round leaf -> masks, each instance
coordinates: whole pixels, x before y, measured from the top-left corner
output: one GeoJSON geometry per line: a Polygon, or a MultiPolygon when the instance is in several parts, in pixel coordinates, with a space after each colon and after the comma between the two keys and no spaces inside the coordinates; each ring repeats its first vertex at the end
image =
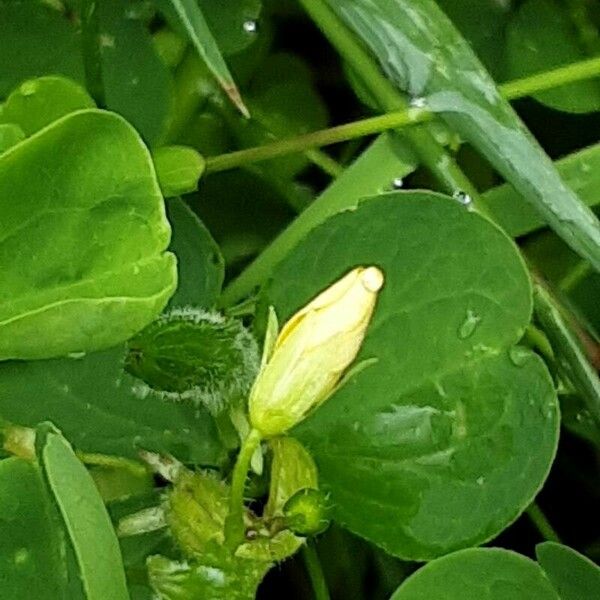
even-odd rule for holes
{"type": "Polygon", "coordinates": [[[121,117],[108,113],[89,109],[68,115],[3,154],[0,161],[0,358],[38,359],[111,347],[127,339],[153,320],[166,304],[176,285],[175,257],[165,251],[169,243],[170,231],[150,155],[137,134],[121,117]]]}
{"type": "Polygon", "coordinates": [[[396,192],[370,199],[334,217],[311,232],[276,269],[262,299],[275,306],[281,322],[353,266],[375,264],[383,270],[386,278],[370,328],[356,362],[376,358],[377,362],[359,372],[295,431],[316,458],[323,489],[330,492],[337,521],[396,555],[412,559],[426,559],[490,539],[514,520],[533,498],[546,477],[556,449],[558,433],[558,413],[554,388],[544,364],[534,355],[513,345],[519,340],[531,316],[531,286],[525,267],[512,241],[487,220],[444,196],[421,192],[396,192]]]}
{"type": "Polygon", "coordinates": [[[530,559],[510,551],[498,548],[487,548],[483,549],[467,549],[436,560],[423,567],[405,581],[390,600],[431,600],[435,598],[450,600],[560,600],[539,566],[530,559]]]}

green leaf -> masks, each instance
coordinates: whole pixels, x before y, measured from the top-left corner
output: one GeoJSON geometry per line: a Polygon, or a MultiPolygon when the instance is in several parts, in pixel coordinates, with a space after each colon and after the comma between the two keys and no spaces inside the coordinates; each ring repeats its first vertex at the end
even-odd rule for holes
{"type": "Polygon", "coordinates": [[[69,115],[3,154],[0,158],[0,330],[0,358],[40,359],[75,352],[88,352],[113,346],[125,340],[148,324],[165,306],[176,285],[175,256],[164,251],[169,243],[170,232],[150,155],[133,129],[117,115],[89,109],[69,115]]]}
{"type": "Polygon", "coordinates": [[[178,287],[169,304],[170,307],[191,305],[209,308],[215,304],[220,292],[224,278],[224,261],[218,246],[207,229],[185,202],[179,199],[172,199],[167,204],[167,214],[173,230],[170,249],[177,257],[179,274],[178,279],[178,287]]]}
{"type": "MultiPolygon", "coordinates": [[[[496,187],[482,194],[482,203],[491,212],[495,221],[512,237],[522,236],[538,229],[545,225],[544,221],[528,203],[524,202],[521,194],[511,185],[507,183],[496,187]]],[[[600,143],[573,153],[555,162],[555,167],[566,184],[589,206],[594,206],[600,203],[600,197],[597,192],[600,185],[600,143]]]]}
{"type": "Polygon", "coordinates": [[[215,2],[211,0],[199,0],[199,4],[205,16],[208,25],[215,38],[221,52],[226,56],[240,52],[249,46],[255,41],[260,28],[259,19],[262,9],[262,0],[237,0],[233,2],[215,2]]]}
{"type": "Polygon", "coordinates": [[[102,75],[106,107],[124,116],[140,133],[149,144],[161,142],[166,133],[169,115],[173,101],[173,78],[168,68],[159,57],[146,24],[135,11],[139,2],[130,0],[103,0],[97,3],[99,20],[102,75]]]}
{"type": "Polygon", "coordinates": [[[67,76],[79,82],[84,82],[83,65],[80,52],[80,40],[74,26],[63,13],[38,0],[1,0],[0,5],[0,55],[2,59],[0,66],[0,97],[5,97],[24,80],[47,74],[67,76]]]}
{"type": "Polygon", "coordinates": [[[88,108],[95,108],[95,103],[84,88],[72,80],[55,76],[43,76],[23,83],[9,95],[0,112],[0,121],[4,123],[14,123],[21,127],[24,133],[29,136],[69,113],[88,108]]]}
{"type": "MultiPolygon", "coordinates": [[[[516,11],[507,29],[506,52],[506,77],[516,79],[575,62],[590,57],[581,45],[566,5],[553,0],[527,0],[516,11]]],[[[600,110],[600,85],[597,80],[592,79],[562,86],[533,96],[538,100],[549,107],[572,113],[586,113],[600,110]]]]}
{"type": "Polygon", "coordinates": [[[386,278],[371,325],[356,362],[377,357],[376,363],[358,373],[294,431],[316,459],[322,489],[330,492],[335,519],[393,554],[415,560],[428,559],[461,547],[482,543],[499,533],[527,506],[542,485],[554,457],[558,434],[558,410],[552,382],[542,361],[525,349],[513,346],[521,337],[531,315],[531,288],[525,267],[513,243],[491,223],[446,197],[424,192],[395,192],[364,201],[313,230],[277,267],[263,295],[263,305],[274,305],[282,322],[353,266],[373,264],[382,268],[386,278]]]}
{"type": "Polygon", "coordinates": [[[63,534],[58,524],[38,468],[32,463],[16,457],[0,461],[0,580],[2,588],[2,597],[8,600],[26,598],[41,600],[56,600],[65,596],[66,571],[62,561],[65,542],[63,534]]]}
{"type": "Polygon", "coordinates": [[[13,423],[33,427],[45,420],[52,420],[80,451],[136,458],[141,449],[172,455],[183,461],[207,465],[218,465],[224,457],[214,425],[204,410],[164,402],[155,398],[140,399],[135,393],[137,381],[124,373],[122,366],[126,348],[120,347],[108,351],[92,354],[80,359],[58,359],[28,362],[7,362],[0,365],[0,416],[13,423]]]}
{"type": "Polygon", "coordinates": [[[224,261],[218,246],[206,228],[185,202],[179,199],[172,199],[167,204],[167,214],[173,230],[170,248],[177,258],[179,276],[177,289],[170,301],[169,307],[190,305],[208,308],[214,306],[220,293],[224,278],[224,261]]]}
{"type": "Polygon", "coordinates": [[[328,4],[369,47],[378,59],[390,80],[432,111],[439,114],[463,139],[477,148],[490,162],[522,195],[554,230],[577,252],[591,263],[596,270],[600,270],[600,225],[597,218],[563,182],[551,161],[525,127],[509,104],[502,96],[467,42],[460,35],[434,0],[422,0],[416,3],[411,0],[349,0],[343,3],[327,0],[328,4]]]}
{"type": "Polygon", "coordinates": [[[562,600],[581,600],[600,597],[600,568],[587,558],[569,547],[553,542],[546,542],[536,546],[536,558],[562,600]]]}
{"type": "Polygon", "coordinates": [[[0,123],[0,154],[4,152],[24,139],[25,139],[25,134],[21,128],[17,125],[12,123],[0,123]]]}
{"type": "Polygon", "coordinates": [[[75,455],[69,444],[59,434],[49,431],[42,438],[39,458],[48,484],[62,517],[75,553],[79,572],[86,595],[86,600],[129,600],[119,545],[108,514],[96,487],[89,473],[75,455]]]}
{"type": "Polygon", "coordinates": [[[539,566],[530,559],[510,551],[498,548],[487,548],[483,549],[466,549],[438,559],[421,568],[404,582],[390,600],[431,600],[435,598],[450,600],[559,600],[550,583],[539,566]]]}
{"type": "Polygon", "coordinates": [[[417,161],[400,137],[387,132],[376,139],[343,173],[278,236],[243,273],[225,289],[220,302],[226,306],[234,303],[250,293],[254,287],[263,283],[271,273],[275,265],[312,229],[340,211],[353,207],[360,198],[393,189],[393,180],[404,178],[417,168],[417,161]]]}
{"type": "Polygon", "coordinates": [[[243,115],[248,116],[248,112],[216,42],[200,7],[195,0],[156,0],[157,5],[160,9],[171,22],[173,26],[183,32],[193,45],[199,55],[233,103],[243,115]]]}
{"type": "Polygon", "coordinates": [[[205,162],[202,156],[193,148],[185,146],[164,146],[153,152],[153,157],[158,179],[164,198],[170,198],[189,193],[197,190],[199,180],[205,168],[205,162]]]}

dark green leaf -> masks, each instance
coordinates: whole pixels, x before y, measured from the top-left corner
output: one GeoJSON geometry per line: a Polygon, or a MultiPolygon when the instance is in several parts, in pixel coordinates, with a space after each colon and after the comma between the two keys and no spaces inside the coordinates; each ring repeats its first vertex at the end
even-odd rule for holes
{"type": "Polygon", "coordinates": [[[454,600],[560,600],[539,566],[530,559],[510,551],[498,548],[487,548],[483,549],[467,549],[438,559],[423,567],[405,581],[390,600],[431,600],[435,599],[454,600]]]}
{"type": "Polygon", "coordinates": [[[66,571],[63,561],[65,539],[50,501],[38,468],[33,463],[17,458],[11,458],[0,461],[0,584],[2,596],[5,600],[20,600],[26,598],[38,600],[56,600],[64,597],[66,581],[66,571]]]}
{"type": "Polygon", "coordinates": [[[0,366],[0,416],[11,422],[32,427],[44,420],[52,420],[80,451],[137,458],[140,448],[167,454],[172,454],[183,461],[216,466],[224,457],[214,426],[207,413],[194,407],[171,404],[155,398],[140,399],[133,391],[137,381],[123,373],[122,363],[126,349],[118,348],[79,359],[59,359],[29,362],[6,362],[0,366]]]}
{"type": "Polygon", "coordinates": [[[512,347],[522,335],[531,315],[531,288],[523,262],[511,241],[486,220],[449,199],[435,194],[398,192],[365,201],[314,229],[278,266],[262,300],[275,306],[282,322],[318,292],[356,265],[376,264],[385,271],[386,281],[371,325],[357,361],[376,357],[378,361],[356,375],[295,432],[315,456],[323,488],[331,493],[335,519],[394,554],[411,559],[428,559],[464,546],[481,543],[499,533],[529,504],[545,479],[554,456],[558,434],[558,411],[552,383],[543,363],[526,349],[512,347]]]}
{"type": "Polygon", "coordinates": [[[191,305],[207,308],[214,306],[220,293],[224,277],[224,261],[218,246],[206,228],[185,202],[179,199],[172,199],[167,204],[167,214],[173,230],[170,250],[176,255],[178,263],[178,287],[170,302],[170,307],[191,305]]]}
{"type": "MultiPolygon", "coordinates": [[[[521,5],[511,21],[507,31],[506,58],[506,77],[515,79],[579,61],[589,57],[580,43],[566,5],[555,0],[528,0],[521,5]]],[[[600,85],[597,80],[593,79],[562,86],[533,96],[547,106],[563,111],[579,113],[591,112],[600,110],[600,85]]]]}
{"type": "Polygon", "coordinates": [[[161,141],[166,133],[167,121],[173,101],[173,83],[171,74],[156,52],[151,36],[145,23],[136,15],[135,8],[139,1],[129,0],[103,0],[97,3],[101,31],[100,38],[102,73],[106,106],[122,115],[132,123],[148,143],[155,144],[161,141]]]}
{"type": "Polygon", "coordinates": [[[600,597],[600,568],[587,558],[569,547],[553,542],[546,542],[536,546],[536,554],[538,561],[562,600],[578,600],[591,599],[600,597]]]}

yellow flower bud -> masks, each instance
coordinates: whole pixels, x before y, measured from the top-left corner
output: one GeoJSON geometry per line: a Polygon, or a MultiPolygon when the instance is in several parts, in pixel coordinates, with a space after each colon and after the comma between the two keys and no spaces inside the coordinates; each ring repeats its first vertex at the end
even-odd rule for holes
{"type": "Polygon", "coordinates": [[[345,371],[354,360],[362,343],[375,306],[377,295],[384,282],[384,276],[376,266],[355,268],[315,298],[311,302],[290,318],[277,337],[272,353],[261,369],[251,391],[249,402],[250,422],[265,437],[282,434],[303,420],[309,411],[324,402],[334,390],[345,371]]]}

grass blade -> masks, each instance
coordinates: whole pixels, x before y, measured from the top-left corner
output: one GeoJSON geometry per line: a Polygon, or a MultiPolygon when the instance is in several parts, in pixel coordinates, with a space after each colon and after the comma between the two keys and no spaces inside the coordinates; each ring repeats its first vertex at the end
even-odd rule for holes
{"type": "Polygon", "coordinates": [[[195,0],[157,0],[157,5],[172,25],[178,29],[183,30],[201,58],[206,64],[230,99],[245,117],[249,117],[249,112],[242,99],[238,89],[200,8],[195,0]]]}

